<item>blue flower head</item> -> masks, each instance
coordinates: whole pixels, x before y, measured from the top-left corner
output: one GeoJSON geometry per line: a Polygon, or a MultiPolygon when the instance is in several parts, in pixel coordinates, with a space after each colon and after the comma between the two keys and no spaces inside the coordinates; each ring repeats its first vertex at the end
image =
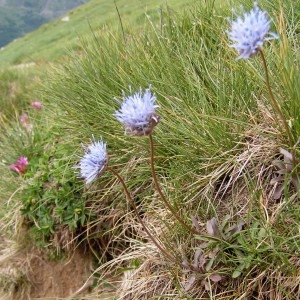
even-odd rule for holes
{"type": "MultiPolygon", "coordinates": [[[[118,120],[124,124],[125,128],[125,134],[128,130],[131,135],[141,136],[150,134],[159,121],[159,117],[157,115],[155,109],[159,106],[154,104],[156,96],[150,92],[150,87],[143,93],[141,87],[137,93],[126,96],[123,91],[123,101],[119,110],[114,113],[114,115],[118,120]]],[[[130,90],[131,93],[131,87],[130,90]]]]}
{"type": "Polygon", "coordinates": [[[83,156],[80,161],[78,168],[80,169],[80,174],[81,178],[85,179],[87,185],[91,182],[105,171],[106,166],[108,162],[108,157],[106,149],[106,144],[101,140],[97,141],[93,138],[90,145],[86,146],[83,145],[85,152],[83,156]]]}
{"type": "Polygon", "coordinates": [[[270,22],[266,16],[266,12],[259,9],[257,2],[255,2],[254,7],[249,13],[245,12],[243,16],[238,16],[236,20],[231,22],[231,29],[228,33],[229,37],[234,43],[230,46],[234,48],[239,52],[240,56],[236,59],[245,59],[256,55],[259,50],[262,50],[264,41],[274,39],[279,37],[275,33],[269,32],[270,26],[270,22]]]}

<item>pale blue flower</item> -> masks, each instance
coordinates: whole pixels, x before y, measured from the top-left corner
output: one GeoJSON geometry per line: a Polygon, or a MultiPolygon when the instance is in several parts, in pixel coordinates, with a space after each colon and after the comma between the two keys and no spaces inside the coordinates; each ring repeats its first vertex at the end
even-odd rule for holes
{"type": "Polygon", "coordinates": [[[119,110],[115,112],[114,116],[121,122],[125,125],[125,132],[129,131],[133,135],[138,135],[138,136],[150,134],[153,128],[158,122],[159,118],[156,114],[156,108],[160,106],[154,104],[156,97],[150,90],[151,86],[143,92],[141,87],[138,92],[133,95],[130,88],[131,95],[127,96],[123,93],[123,101],[119,110]]]}
{"type": "Polygon", "coordinates": [[[257,2],[255,2],[254,7],[249,13],[245,11],[243,16],[238,16],[236,20],[231,22],[231,29],[228,33],[229,37],[233,43],[231,47],[235,48],[239,53],[240,55],[237,59],[245,58],[244,59],[254,56],[260,50],[262,50],[264,41],[274,39],[279,37],[275,33],[269,32],[270,26],[270,22],[266,16],[266,12],[259,9],[257,2]]]}
{"type": "Polygon", "coordinates": [[[106,166],[108,162],[108,157],[106,149],[106,144],[101,140],[97,141],[93,138],[90,145],[86,146],[83,145],[85,152],[83,156],[80,161],[78,168],[80,169],[80,174],[81,178],[85,179],[86,183],[87,184],[91,182],[105,171],[106,166]]]}

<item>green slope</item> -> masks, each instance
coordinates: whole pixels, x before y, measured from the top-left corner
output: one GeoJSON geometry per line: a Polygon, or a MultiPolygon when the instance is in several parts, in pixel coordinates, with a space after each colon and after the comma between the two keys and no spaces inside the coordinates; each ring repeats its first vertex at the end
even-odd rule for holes
{"type": "MultiPolygon", "coordinates": [[[[92,0],[87,3],[69,12],[68,16],[71,19],[67,22],[62,22],[61,18],[41,26],[39,29],[23,37],[18,39],[1,49],[0,54],[0,68],[6,67],[11,65],[29,62],[54,61],[58,59],[63,55],[66,54],[68,49],[75,49],[78,42],[78,38],[87,34],[91,34],[91,28],[95,31],[100,30],[104,30],[108,27],[110,29],[116,29],[121,26],[114,1],[108,0],[92,0]]],[[[158,19],[161,5],[167,5],[176,10],[194,1],[176,0],[171,0],[167,1],[159,0],[115,0],[116,4],[125,28],[128,28],[129,24],[135,27],[143,24],[148,16],[153,19],[158,19]]]]}
{"type": "Polygon", "coordinates": [[[14,0],[6,1],[0,0],[0,48],[11,42],[15,39],[24,35],[36,29],[41,25],[54,19],[68,11],[84,3],[88,2],[88,0],[38,0],[40,1],[32,0],[14,0]]]}

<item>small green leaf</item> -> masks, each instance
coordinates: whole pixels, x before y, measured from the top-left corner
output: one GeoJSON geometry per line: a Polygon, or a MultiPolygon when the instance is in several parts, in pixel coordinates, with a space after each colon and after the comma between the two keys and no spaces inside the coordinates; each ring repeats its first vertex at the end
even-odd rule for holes
{"type": "Polygon", "coordinates": [[[266,235],[266,229],[265,228],[261,228],[258,233],[258,237],[261,239],[263,239],[266,235]]]}
{"type": "Polygon", "coordinates": [[[207,272],[210,270],[214,262],[215,258],[216,257],[214,257],[210,259],[207,264],[205,268],[207,272]]]}
{"type": "Polygon", "coordinates": [[[235,270],[232,275],[232,278],[236,278],[240,276],[242,272],[239,270],[235,270]]]}
{"type": "Polygon", "coordinates": [[[243,270],[245,266],[244,262],[243,264],[242,262],[235,270],[232,275],[232,278],[236,278],[240,276],[241,275],[243,270]]]}

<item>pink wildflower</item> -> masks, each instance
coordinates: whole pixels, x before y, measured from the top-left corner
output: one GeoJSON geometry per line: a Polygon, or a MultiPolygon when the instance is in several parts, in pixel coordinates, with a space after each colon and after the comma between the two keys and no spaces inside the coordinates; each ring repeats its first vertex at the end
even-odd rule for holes
{"type": "Polygon", "coordinates": [[[31,104],[32,107],[37,110],[41,110],[42,108],[42,103],[38,101],[33,101],[31,104]]]}
{"type": "Polygon", "coordinates": [[[10,165],[9,168],[19,173],[24,174],[26,171],[28,165],[28,161],[27,157],[25,157],[21,156],[17,161],[17,163],[15,164],[10,165]]]}
{"type": "Polygon", "coordinates": [[[29,118],[27,114],[25,113],[23,113],[20,117],[20,118],[21,123],[25,124],[23,123],[29,123],[29,118]]]}
{"type": "Polygon", "coordinates": [[[28,129],[32,128],[31,127],[29,119],[29,116],[25,113],[23,113],[20,117],[20,122],[22,123],[24,128],[28,129]]]}
{"type": "Polygon", "coordinates": [[[30,130],[32,129],[32,125],[30,124],[30,120],[28,115],[25,113],[23,113],[20,117],[20,121],[25,129],[30,130]]]}

